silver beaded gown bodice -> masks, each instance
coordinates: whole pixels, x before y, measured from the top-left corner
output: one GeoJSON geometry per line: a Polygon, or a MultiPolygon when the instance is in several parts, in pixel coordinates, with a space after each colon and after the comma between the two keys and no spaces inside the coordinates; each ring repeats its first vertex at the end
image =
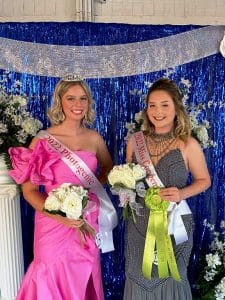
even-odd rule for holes
{"type": "MultiPolygon", "coordinates": [[[[179,245],[176,246],[172,235],[173,247],[178,267],[182,280],[180,283],[171,278],[159,279],[157,273],[157,266],[153,263],[152,276],[151,280],[145,279],[142,273],[142,262],[144,250],[146,232],[149,218],[149,209],[144,206],[144,198],[137,198],[136,201],[142,203],[144,207],[143,212],[144,216],[137,216],[137,221],[135,225],[131,219],[127,221],[125,237],[125,255],[126,261],[125,265],[126,273],[126,281],[124,295],[124,300],[188,300],[192,299],[190,287],[187,278],[187,267],[192,247],[193,221],[192,215],[186,215],[182,216],[189,238],[189,240],[179,245]]],[[[158,161],[155,167],[158,175],[165,187],[176,187],[181,188],[186,185],[188,174],[181,151],[177,148],[169,151],[158,161]]],[[[132,161],[136,162],[135,157],[132,161]]]]}

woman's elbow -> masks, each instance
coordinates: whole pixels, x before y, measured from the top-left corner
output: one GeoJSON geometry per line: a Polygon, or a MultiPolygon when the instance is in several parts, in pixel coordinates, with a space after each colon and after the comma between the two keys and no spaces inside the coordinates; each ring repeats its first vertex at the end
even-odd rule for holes
{"type": "Polygon", "coordinates": [[[207,190],[211,185],[211,180],[210,176],[209,176],[205,178],[204,181],[204,190],[207,190]]]}
{"type": "Polygon", "coordinates": [[[207,179],[207,185],[206,189],[208,189],[211,185],[211,180],[210,175],[207,179]]]}

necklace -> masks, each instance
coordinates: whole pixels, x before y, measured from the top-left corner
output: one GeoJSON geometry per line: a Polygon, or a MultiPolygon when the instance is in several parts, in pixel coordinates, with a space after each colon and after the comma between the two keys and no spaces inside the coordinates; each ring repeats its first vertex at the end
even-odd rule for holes
{"type": "Polygon", "coordinates": [[[174,147],[175,142],[177,139],[174,135],[173,131],[170,131],[170,132],[163,134],[158,134],[154,132],[148,136],[147,137],[147,143],[150,156],[153,157],[159,158],[163,156],[163,155],[174,147]]]}

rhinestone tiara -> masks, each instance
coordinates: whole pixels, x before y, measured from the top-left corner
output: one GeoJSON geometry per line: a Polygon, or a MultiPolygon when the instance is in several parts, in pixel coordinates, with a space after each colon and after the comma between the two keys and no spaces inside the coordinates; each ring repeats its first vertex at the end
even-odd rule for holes
{"type": "Polygon", "coordinates": [[[74,74],[70,74],[68,75],[67,75],[61,78],[61,80],[66,81],[82,81],[85,79],[79,75],[74,74]]]}

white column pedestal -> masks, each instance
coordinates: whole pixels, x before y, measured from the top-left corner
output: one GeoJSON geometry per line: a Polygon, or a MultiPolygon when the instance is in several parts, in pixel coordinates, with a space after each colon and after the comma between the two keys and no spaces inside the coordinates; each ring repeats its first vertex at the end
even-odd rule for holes
{"type": "Polygon", "coordinates": [[[21,219],[20,206],[20,194],[17,185],[13,184],[0,184],[0,300],[12,300],[16,299],[16,296],[20,286],[24,273],[24,262],[23,258],[22,237],[21,219]]]}

